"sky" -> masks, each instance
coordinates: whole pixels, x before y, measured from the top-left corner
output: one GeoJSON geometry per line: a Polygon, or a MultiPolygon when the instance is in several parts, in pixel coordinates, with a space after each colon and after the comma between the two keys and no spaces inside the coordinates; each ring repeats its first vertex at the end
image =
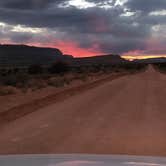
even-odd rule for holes
{"type": "Polygon", "coordinates": [[[130,57],[142,57],[147,55],[152,56],[162,56],[166,55],[166,0],[25,0],[0,0],[0,44],[25,44],[46,47],[53,47],[58,48],[65,54],[69,54],[78,57],[90,56],[108,54],[118,54],[130,57]]]}

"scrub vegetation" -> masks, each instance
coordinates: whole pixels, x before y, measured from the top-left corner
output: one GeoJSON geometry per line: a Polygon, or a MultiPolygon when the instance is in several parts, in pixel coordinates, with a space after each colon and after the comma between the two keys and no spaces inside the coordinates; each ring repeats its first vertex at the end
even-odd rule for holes
{"type": "Polygon", "coordinates": [[[145,70],[146,66],[147,65],[142,64],[130,63],[114,65],[93,65],[72,67],[68,63],[64,62],[58,62],[56,63],[46,67],[39,65],[32,65],[27,68],[11,68],[1,69],[0,72],[0,95],[7,95],[12,94],[16,92],[16,89],[19,89],[24,92],[27,92],[28,89],[31,89],[33,91],[44,88],[48,86],[57,87],[55,88],[63,87],[68,85],[72,82],[76,80],[83,82],[84,82],[90,78],[90,77],[105,74],[117,73],[121,72],[121,73],[125,72],[134,73],[143,70],[145,70]]]}
{"type": "Polygon", "coordinates": [[[161,72],[162,72],[166,73],[166,63],[164,62],[162,63],[158,63],[154,64],[154,67],[161,72]]]}

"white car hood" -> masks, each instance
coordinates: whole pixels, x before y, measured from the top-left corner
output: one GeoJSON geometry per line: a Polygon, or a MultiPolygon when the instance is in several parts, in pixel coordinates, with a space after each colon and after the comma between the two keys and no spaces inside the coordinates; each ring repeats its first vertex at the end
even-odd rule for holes
{"type": "Polygon", "coordinates": [[[70,155],[8,155],[0,156],[0,166],[166,166],[166,158],[162,157],[149,157],[139,156],[109,155],[84,155],[72,154],[70,155]]]}

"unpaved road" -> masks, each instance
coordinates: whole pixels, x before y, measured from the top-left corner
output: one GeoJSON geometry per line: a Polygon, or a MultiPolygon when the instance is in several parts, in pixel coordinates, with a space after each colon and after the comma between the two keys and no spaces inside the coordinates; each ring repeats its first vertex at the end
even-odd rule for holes
{"type": "Polygon", "coordinates": [[[43,153],[82,153],[105,154],[120,154],[153,155],[161,155],[166,156],[166,87],[166,76],[156,71],[151,67],[149,67],[146,72],[128,76],[122,77],[113,81],[108,81],[95,88],[94,88],[73,96],[63,101],[50,105],[14,121],[0,129],[0,153],[2,154],[43,153]]]}

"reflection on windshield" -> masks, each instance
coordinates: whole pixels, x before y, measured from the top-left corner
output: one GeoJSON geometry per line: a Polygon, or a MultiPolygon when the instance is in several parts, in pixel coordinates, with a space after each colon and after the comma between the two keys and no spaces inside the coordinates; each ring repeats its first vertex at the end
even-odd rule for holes
{"type": "Polygon", "coordinates": [[[74,154],[72,155],[28,155],[0,156],[0,166],[166,166],[166,158],[162,157],[148,157],[134,156],[114,155],[78,155],[74,154]]]}
{"type": "Polygon", "coordinates": [[[101,162],[89,161],[71,161],[67,162],[63,162],[58,164],[52,165],[52,164],[48,166],[101,166],[102,165],[107,166],[103,163],[105,162],[101,162]]]}

